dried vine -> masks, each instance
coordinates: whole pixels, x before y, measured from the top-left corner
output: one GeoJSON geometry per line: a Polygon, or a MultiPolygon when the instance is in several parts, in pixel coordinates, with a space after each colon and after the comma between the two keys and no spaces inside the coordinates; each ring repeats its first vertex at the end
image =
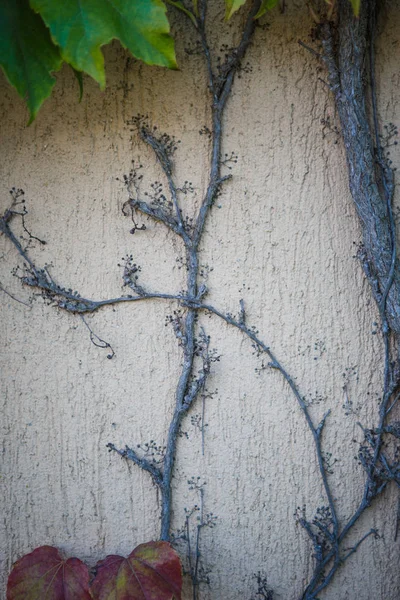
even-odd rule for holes
{"type": "MultiPolygon", "coordinates": [[[[394,174],[381,143],[379,134],[374,71],[375,1],[364,0],[360,17],[356,21],[347,0],[338,0],[336,24],[332,22],[332,12],[319,20],[317,29],[322,48],[321,52],[311,51],[325,63],[340,122],[349,170],[350,189],[363,227],[363,245],[360,251],[360,258],[379,310],[385,355],[381,398],[376,427],[363,429],[364,440],[359,449],[358,456],[366,475],[359,505],[347,521],[340,522],[329,478],[322,437],[330,411],[326,412],[319,421],[314,421],[296,382],[255,329],[247,323],[244,299],[241,303],[238,317],[226,312],[205,301],[208,291],[199,276],[199,247],[210,210],[221,187],[230,177],[222,174],[223,159],[221,153],[224,113],[236,73],[256,30],[254,18],[261,3],[255,0],[249,14],[239,43],[217,68],[206,35],[207,0],[199,0],[197,17],[187,22],[196,29],[207,70],[212,113],[212,127],[209,131],[212,143],[207,188],[197,215],[192,219],[183,213],[179,199],[180,189],[175,179],[172,157],[175,149],[174,139],[160,134],[141,116],[134,118],[132,122],[143,142],[151,148],[163,171],[169,192],[169,199],[158,195],[149,202],[141,197],[140,176],[136,167],[123,178],[130,197],[124,205],[124,214],[130,214],[134,225],[132,232],[145,227],[137,227],[135,216],[140,213],[162,224],[183,240],[186,256],[186,290],[176,294],[148,291],[138,282],[138,268],[129,257],[124,263],[123,280],[132,294],[104,300],[91,300],[59,285],[45,268],[38,268],[11,228],[13,219],[26,215],[26,209],[20,210],[22,190],[11,190],[13,203],[0,220],[0,230],[14,246],[25,262],[26,272],[21,278],[24,284],[40,290],[45,298],[64,310],[83,316],[105,307],[122,303],[156,300],[174,300],[183,311],[171,319],[184,358],[175,394],[175,406],[161,459],[157,461],[127,446],[122,450],[109,442],[108,448],[148,472],[161,494],[161,540],[171,540],[172,483],[179,431],[182,420],[204,391],[213,363],[218,359],[209,347],[209,338],[196,321],[196,314],[202,311],[217,317],[249,338],[257,351],[268,358],[268,366],[278,371],[288,385],[304,417],[313,440],[318,467],[326,498],[326,505],[320,507],[311,521],[302,511],[297,518],[311,540],[314,568],[308,584],[299,597],[303,600],[316,600],[321,592],[330,584],[338,570],[357,550],[368,537],[377,533],[373,528],[363,534],[350,550],[345,544],[348,535],[368,507],[392,482],[400,488],[400,449],[383,442],[400,440],[400,422],[390,420],[400,395],[399,337],[400,333],[400,273],[396,250],[396,231],[393,213],[394,174]],[[368,116],[365,81],[365,64],[369,64],[372,118],[368,116]]],[[[207,522],[203,515],[203,493],[200,489],[202,513],[196,540],[196,551],[188,553],[194,600],[198,599],[199,548],[200,530],[207,522]]],[[[259,597],[272,598],[272,591],[259,573],[259,597]]],[[[190,541],[188,512],[182,538],[190,541]]],[[[97,338],[97,342],[113,349],[105,342],[97,338]]]]}

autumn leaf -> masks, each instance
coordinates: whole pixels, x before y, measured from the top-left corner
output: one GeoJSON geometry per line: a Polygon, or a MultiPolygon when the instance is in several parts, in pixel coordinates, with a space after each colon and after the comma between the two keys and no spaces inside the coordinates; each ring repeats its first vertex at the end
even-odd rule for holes
{"type": "Polygon", "coordinates": [[[89,574],[87,566],[77,558],[63,559],[57,548],[49,546],[42,546],[37,548],[32,552],[24,556],[15,563],[8,579],[6,600],[91,600],[92,597],[89,590],[89,574]]]}
{"type": "Polygon", "coordinates": [[[95,600],[152,600],[181,600],[182,576],[182,570],[180,560],[177,554],[167,542],[160,541],[141,544],[126,558],[115,555],[108,556],[96,565],[97,574],[92,585],[92,593],[95,600]]]}

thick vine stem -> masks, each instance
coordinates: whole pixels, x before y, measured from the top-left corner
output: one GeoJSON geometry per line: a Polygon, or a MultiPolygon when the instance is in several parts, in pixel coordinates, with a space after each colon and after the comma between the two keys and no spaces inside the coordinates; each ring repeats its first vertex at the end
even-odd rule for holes
{"type": "Polygon", "coordinates": [[[378,305],[382,303],[382,297],[387,294],[386,311],[388,323],[393,331],[400,335],[400,270],[395,256],[392,266],[394,221],[391,210],[394,188],[393,174],[380,150],[379,133],[371,127],[368,115],[366,97],[367,66],[370,59],[371,34],[375,17],[375,0],[366,0],[361,3],[360,17],[355,19],[349,0],[338,0],[338,23],[337,28],[330,22],[324,22],[320,28],[323,51],[323,60],[328,71],[329,83],[333,93],[341,125],[341,130],[347,158],[350,191],[362,226],[363,236],[363,251],[368,267],[367,273],[369,280],[374,282],[372,289],[378,305]],[[391,271],[393,271],[393,280],[388,287],[391,271]],[[377,139],[377,148],[373,143],[377,139]]]}
{"type": "Polygon", "coordinates": [[[398,484],[399,466],[395,458],[393,465],[383,450],[383,438],[389,413],[397,401],[397,396],[393,399],[399,384],[398,365],[398,352],[400,325],[400,275],[396,246],[396,229],[392,206],[394,191],[394,174],[384,154],[379,135],[376,97],[374,53],[374,38],[376,14],[376,2],[369,0],[361,3],[360,17],[356,20],[349,1],[339,0],[337,29],[328,19],[319,26],[323,51],[321,57],[328,71],[330,88],[333,93],[339,117],[348,166],[350,190],[361,222],[363,234],[363,246],[360,256],[364,271],[368,279],[379,310],[384,348],[384,366],[381,401],[379,411],[377,428],[373,435],[367,430],[363,430],[366,446],[360,448],[359,458],[366,474],[366,480],[360,504],[338,534],[336,540],[336,550],[331,549],[316,558],[313,575],[302,596],[302,600],[316,600],[319,593],[329,585],[337,570],[359,547],[363,541],[376,532],[372,529],[360,539],[348,553],[342,555],[337,563],[337,548],[341,548],[343,541],[373,500],[383,492],[391,480],[398,484]],[[368,116],[366,96],[366,65],[370,66],[369,79],[371,92],[372,120],[368,116]],[[391,353],[394,349],[394,361],[391,353]]]}

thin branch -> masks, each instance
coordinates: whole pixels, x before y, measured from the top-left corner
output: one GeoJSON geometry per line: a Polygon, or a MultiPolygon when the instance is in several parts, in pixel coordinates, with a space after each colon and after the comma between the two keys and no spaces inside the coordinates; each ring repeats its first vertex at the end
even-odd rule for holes
{"type": "Polygon", "coordinates": [[[122,450],[116,448],[114,444],[108,442],[107,447],[111,453],[111,451],[118,453],[121,457],[133,462],[143,470],[149,472],[158,487],[162,488],[163,484],[163,475],[161,470],[150,461],[144,457],[140,457],[135,451],[127,446],[122,450]]]}
{"type": "Polygon", "coordinates": [[[0,219],[0,233],[4,234],[14,245],[19,253],[32,269],[36,268],[33,263],[27,255],[20,242],[16,236],[15,236],[10,227],[9,224],[16,215],[20,215],[19,213],[15,213],[12,209],[8,209],[0,219]]]}
{"type": "Polygon", "coordinates": [[[184,240],[186,245],[190,244],[190,239],[187,233],[184,225],[181,211],[177,195],[177,187],[173,178],[173,169],[171,159],[163,144],[152,133],[148,127],[142,127],[139,131],[144,142],[148,144],[153,150],[162,168],[168,182],[170,192],[176,215],[177,225],[175,230],[184,240]]]}
{"type": "Polygon", "coordinates": [[[317,428],[316,431],[318,438],[320,438],[327,418],[331,413],[331,412],[330,408],[325,414],[322,419],[317,428]]]}
{"type": "Polygon", "coordinates": [[[81,313],[80,317],[90,334],[90,339],[93,345],[102,349],[109,349],[110,353],[107,356],[108,359],[112,359],[115,355],[115,351],[109,343],[102,339],[95,333],[81,313]]]}
{"type": "Polygon", "coordinates": [[[298,43],[298,44],[304,48],[313,55],[319,59],[322,59],[322,54],[316,51],[311,47],[306,44],[301,40],[299,38],[298,43]]]}
{"type": "Polygon", "coordinates": [[[397,541],[399,531],[400,527],[400,491],[397,493],[399,494],[397,503],[396,522],[394,538],[394,541],[397,541]]]}
{"type": "Polygon", "coordinates": [[[32,308],[31,304],[20,299],[15,296],[5,288],[4,288],[2,284],[0,282],[0,290],[16,302],[26,306],[31,309],[32,308]]]}
{"type": "Polygon", "coordinates": [[[185,237],[185,233],[179,224],[174,217],[166,212],[162,208],[150,206],[147,202],[132,198],[129,201],[132,208],[151,218],[157,222],[161,222],[179,236],[181,237],[185,237]]]}
{"type": "Polygon", "coordinates": [[[204,22],[206,10],[206,1],[200,0],[200,25],[199,29],[201,40],[205,55],[209,77],[210,88],[213,96],[212,115],[213,126],[212,136],[211,166],[209,184],[197,217],[193,237],[193,246],[197,249],[202,235],[207,215],[212,205],[216,195],[225,178],[220,177],[221,160],[222,118],[225,106],[233,84],[234,77],[251,41],[255,28],[255,22],[254,17],[260,8],[260,0],[255,0],[249,13],[239,45],[230,54],[222,68],[217,82],[217,78],[214,74],[206,36],[204,22]]]}

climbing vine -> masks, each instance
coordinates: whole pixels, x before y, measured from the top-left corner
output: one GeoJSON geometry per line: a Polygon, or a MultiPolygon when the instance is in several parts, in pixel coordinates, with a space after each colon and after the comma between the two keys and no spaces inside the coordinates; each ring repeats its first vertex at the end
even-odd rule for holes
{"type": "MultiPolygon", "coordinates": [[[[289,388],[311,436],[326,501],[311,517],[304,510],[298,510],[297,520],[310,539],[314,570],[300,597],[304,600],[316,600],[365,540],[379,534],[374,528],[366,529],[349,549],[348,537],[361,517],[390,484],[400,487],[400,425],[393,417],[400,394],[399,334],[400,330],[400,273],[396,247],[396,230],[393,212],[394,172],[382,142],[376,98],[374,45],[377,14],[374,1],[365,0],[356,19],[349,1],[345,0],[312,11],[315,20],[314,47],[302,43],[326,69],[329,88],[337,108],[349,170],[350,189],[363,229],[363,241],[359,250],[359,257],[378,308],[384,351],[381,397],[375,425],[367,428],[361,424],[364,439],[358,450],[358,458],[365,471],[365,481],[356,510],[346,521],[339,517],[338,502],[330,481],[329,449],[324,445],[324,432],[329,423],[330,410],[316,420],[303,396],[299,384],[262,335],[248,322],[245,296],[241,299],[236,316],[209,302],[207,285],[202,281],[200,270],[201,243],[216,199],[232,176],[225,168],[227,160],[221,149],[224,132],[224,119],[235,78],[256,32],[256,18],[268,5],[255,0],[249,9],[239,43],[226,53],[224,60],[217,60],[207,34],[207,0],[197,0],[194,12],[181,3],[172,2],[195,35],[206,67],[211,119],[206,131],[211,143],[207,185],[198,212],[191,216],[184,211],[181,198],[191,185],[177,181],[174,160],[176,141],[172,136],[162,132],[144,115],[134,116],[130,123],[135,135],[150,148],[163,173],[164,181],[155,183],[149,192],[143,192],[140,165],[133,163],[132,170],[123,177],[127,198],[122,211],[132,222],[131,234],[146,235],[142,217],[159,223],[180,240],[185,250],[186,285],[184,290],[174,293],[148,289],[140,277],[140,269],[129,255],[123,262],[123,283],[129,292],[116,298],[93,300],[64,287],[47,269],[37,266],[13,229],[13,221],[26,215],[23,190],[11,189],[12,204],[0,220],[0,229],[22,258],[25,266],[22,282],[41,293],[46,300],[63,310],[81,317],[109,306],[154,301],[175,302],[177,309],[169,319],[182,355],[182,366],[176,385],[173,411],[164,445],[143,445],[118,447],[110,440],[108,450],[134,464],[148,474],[160,494],[160,541],[184,542],[187,547],[188,571],[192,582],[193,600],[200,598],[201,528],[214,525],[215,517],[204,512],[204,488],[200,481],[190,480],[200,499],[200,513],[194,545],[190,530],[191,512],[187,513],[183,530],[173,535],[171,524],[174,496],[173,476],[182,421],[205,396],[210,375],[219,358],[198,315],[205,313],[238,330],[251,341],[254,350],[265,359],[265,365],[279,373],[289,388]],[[371,97],[371,115],[366,101],[368,89],[371,97]]],[[[259,598],[273,598],[273,593],[262,574],[258,574],[259,598]]],[[[89,328],[92,341],[108,349],[111,359],[113,349],[89,328]]],[[[243,3],[227,3],[228,16],[243,3]]],[[[391,135],[398,133],[393,125],[391,135]]]]}

